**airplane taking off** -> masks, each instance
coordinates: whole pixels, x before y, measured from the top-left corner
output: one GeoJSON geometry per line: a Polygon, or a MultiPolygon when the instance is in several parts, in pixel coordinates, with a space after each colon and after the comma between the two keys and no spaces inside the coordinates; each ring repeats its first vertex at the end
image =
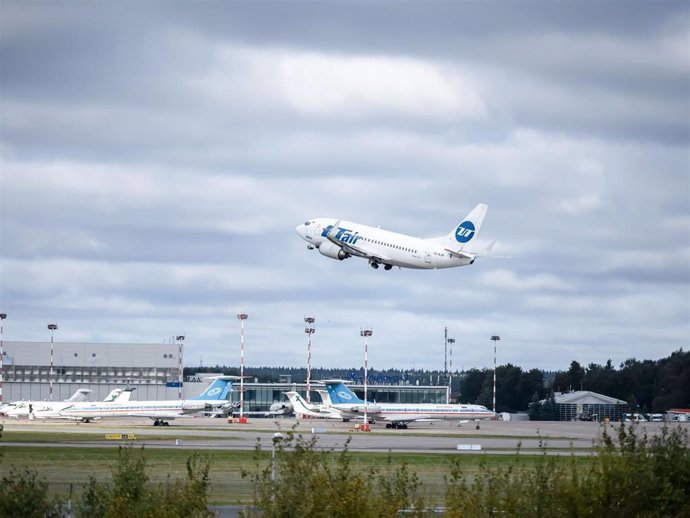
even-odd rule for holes
{"type": "Polygon", "coordinates": [[[56,418],[69,418],[86,422],[97,418],[121,416],[128,417],[147,417],[154,420],[154,426],[168,425],[168,421],[193,413],[220,408],[224,409],[231,408],[232,404],[228,399],[233,380],[239,379],[235,376],[218,376],[213,378],[213,383],[206,388],[200,395],[184,400],[134,401],[121,402],[117,400],[111,402],[91,403],[75,403],[50,416],[56,418]]]}
{"type": "Polygon", "coordinates": [[[443,420],[481,420],[494,418],[496,414],[482,405],[464,404],[399,403],[385,403],[375,404],[363,401],[350,390],[342,380],[325,380],[325,384],[331,400],[331,408],[342,413],[343,417],[362,417],[365,405],[371,421],[386,421],[386,428],[399,428],[406,429],[408,423],[416,421],[443,420]]]}
{"type": "Polygon", "coordinates": [[[472,265],[477,257],[488,255],[494,243],[483,250],[477,250],[471,246],[479,231],[488,208],[487,204],[478,204],[451,232],[444,236],[424,239],[352,222],[327,218],[312,219],[297,227],[296,231],[308,244],[307,248],[311,250],[316,249],[324,256],[338,260],[343,260],[352,256],[367,259],[372,267],[376,269],[382,264],[385,270],[389,270],[394,266],[417,269],[436,269],[472,265]]]}

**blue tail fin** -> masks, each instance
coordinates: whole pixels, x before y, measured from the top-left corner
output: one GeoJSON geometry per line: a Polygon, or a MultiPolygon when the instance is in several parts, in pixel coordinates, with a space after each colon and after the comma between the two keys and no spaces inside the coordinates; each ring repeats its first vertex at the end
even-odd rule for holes
{"type": "Polygon", "coordinates": [[[361,404],[365,402],[358,397],[342,382],[327,382],[325,384],[329,395],[333,404],[341,404],[354,403],[361,404]]]}
{"type": "Polygon", "coordinates": [[[224,400],[228,399],[228,394],[231,390],[232,386],[232,378],[224,376],[215,377],[213,383],[206,388],[202,393],[197,396],[188,398],[191,400],[224,400]]]}

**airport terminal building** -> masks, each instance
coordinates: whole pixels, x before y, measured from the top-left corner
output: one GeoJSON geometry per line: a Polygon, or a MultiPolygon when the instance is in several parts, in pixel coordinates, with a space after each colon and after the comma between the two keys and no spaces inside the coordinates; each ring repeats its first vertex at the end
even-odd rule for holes
{"type": "MultiPolygon", "coordinates": [[[[210,374],[200,374],[182,379],[183,352],[177,343],[161,344],[54,342],[51,350],[51,342],[3,341],[3,402],[23,400],[46,401],[51,399],[57,401],[66,400],[79,389],[92,389],[89,400],[96,401],[104,399],[115,388],[135,387],[132,400],[171,400],[199,395],[209,383],[210,374]]],[[[368,400],[379,402],[428,403],[446,403],[448,395],[447,386],[385,385],[368,385],[368,400]]],[[[288,402],[284,392],[295,390],[306,396],[306,383],[261,383],[244,381],[244,411],[252,415],[266,415],[272,404],[281,401],[288,402]]],[[[312,380],[310,397],[312,402],[322,402],[316,390],[320,387],[312,380]]],[[[236,381],[230,396],[234,403],[240,400],[240,385],[236,381]]],[[[353,385],[352,389],[362,398],[363,385],[353,385]]],[[[251,378],[251,371],[246,374],[251,378]]]]}

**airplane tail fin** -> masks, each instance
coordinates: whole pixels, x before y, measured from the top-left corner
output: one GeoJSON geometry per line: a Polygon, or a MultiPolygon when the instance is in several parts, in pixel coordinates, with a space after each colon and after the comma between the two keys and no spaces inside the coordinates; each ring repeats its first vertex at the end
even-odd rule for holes
{"type": "Polygon", "coordinates": [[[316,392],[318,393],[322,400],[323,404],[327,407],[328,407],[332,406],[332,402],[329,394],[327,390],[321,389],[317,389],[316,392]]]}
{"type": "Polygon", "coordinates": [[[236,377],[224,376],[213,377],[214,381],[208,387],[197,396],[188,398],[190,400],[228,400],[228,395],[232,388],[232,380],[236,379],[236,377]]]}
{"type": "Polygon", "coordinates": [[[342,404],[355,403],[361,404],[365,403],[342,382],[326,382],[326,387],[332,403],[335,404],[342,404]]]}
{"type": "Polygon", "coordinates": [[[93,391],[89,389],[79,389],[66,401],[71,402],[78,402],[85,401],[88,397],[88,395],[93,391]]]}
{"type": "Polygon", "coordinates": [[[104,402],[111,402],[113,401],[122,393],[123,389],[117,388],[115,388],[107,395],[103,401],[104,402]]]}
{"type": "Polygon", "coordinates": [[[119,403],[125,403],[129,401],[132,393],[135,389],[136,388],[128,388],[121,390],[119,394],[117,394],[113,400],[114,402],[119,403]]]}
{"type": "Polygon", "coordinates": [[[307,404],[297,392],[294,391],[290,391],[285,393],[293,407],[293,411],[298,414],[309,415],[313,412],[313,408],[308,408],[307,404]]]}
{"type": "Polygon", "coordinates": [[[451,232],[438,240],[442,241],[445,247],[451,250],[463,250],[475,241],[485,216],[488,209],[488,205],[479,203],[451,232]]]}

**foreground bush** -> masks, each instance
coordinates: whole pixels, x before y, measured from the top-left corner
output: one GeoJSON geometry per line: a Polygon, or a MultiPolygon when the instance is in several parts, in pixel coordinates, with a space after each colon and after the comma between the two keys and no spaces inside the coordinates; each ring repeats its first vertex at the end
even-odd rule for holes
{"type": "MultiPolygon", "coordinates": [[[[391,470],[390,459],[381,466],[358,471],[351,466],[351,457],[348,451],[349,439],[342,452],[320,451],[315,448],[316,437],[308,440],[288,432],[286,439],[276,444],[275,483],[273,479],[272,463],[266,464],[259,444],[256,449],[255,466],[252,471],[243,470],[243,477],[251,479],[254,487],[254,508],[246,511],[245,516],[268,518],[351,518],[378,518],[396,516],[400,509],[423,508],[423,503],[416,496],[419,485],[417,477],[404,465],[398,469],[391,470]]],[[[418,512],[405,516],[421,516],[418,512]]]]}
{"type": "Polygon", "coordinates": [[[208,480],[210,460],[195,453],[187,461],[187,481],[169,481],[165,484],[154,484],[150,482],[146,473],[146,463],[143,449],[136,451],[128,447],[120,447],[117,467],[114,471],[112,484],[99,483],[92,477],[86,491],[76,510],[76,517],[91,518],[203,518],[214,516],[207,510],[208,480]]]}
{"type": "Polygon", "coordinates": [[[541,518],[638,517],[647,518],[690,517],[690,454],[687,430],[681,427],[663,428],[659,435],[649,438],[634,427],[620,426],[613,435],[604,427],[595,455],[563,458],[544,454],[537,457],[520,455],[505,464],[483,464],[468,477],[461,455],[455,459],[449,476],[445,478],[446,489],[444,510],[426,508],[418,496],[422,489],[415,474],[405,466],[393,468],[391,463],[364,471],[353,471],[347,446],[341,453],[316,450],[315,439],[308,440],[289,434],[287,440],[276,445],[275,478],[258,445],[255,470],[243,472],[254,484],[254,506],[245,516],[266,518],[283,517],[349,517],[442,516],[450,518],[508,517],[521,518],[541,518]]]}
{"type": "Polygon", "coordinates": [[[36,473],[28,470],[19,470],[12,468],[7,475],[0,480],[0,517],[7,518],[57,518],[61,516],[62,503],[56,499],[49,499],[47,482],[39,478],[36,473]]]}
{"type": "Polygon", "coordinates": [[[627,428],[621,424],[613,437],[604,427],[596,455],[586,459],[571,457],[566,461],[553,457],[541,456],[536,463],[522,463],[519,458],[507,467],[493,468],[483,465],[480,473],[469,480],[463,473],[462,458],[458,458],[447,481],[446,516],[461,518],[499,515],[503,517],[562,517],[583,518],[604,516],[658,518],[690,516],[690,454],[687,430],[681,427],[663,428],[660,435],[649,438],[645,433],[638,433],[634,425],[627,428]]]}

